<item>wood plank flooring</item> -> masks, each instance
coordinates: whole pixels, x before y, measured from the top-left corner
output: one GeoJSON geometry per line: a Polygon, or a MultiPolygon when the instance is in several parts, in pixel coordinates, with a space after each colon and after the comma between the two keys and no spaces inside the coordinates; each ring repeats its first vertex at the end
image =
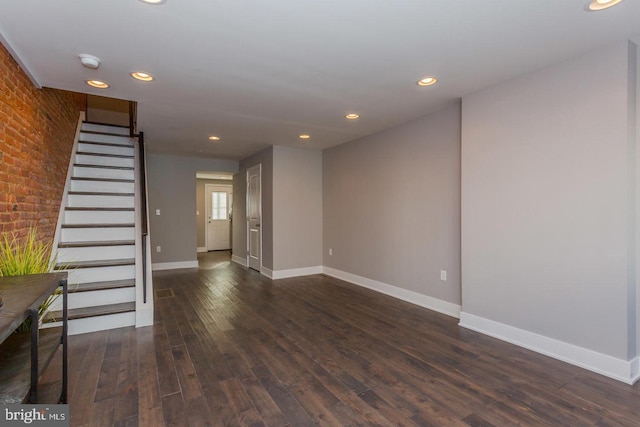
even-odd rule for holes
{"type": "Polygon", "coordinates": [[[154,272],[154,282],[157,293],[155,325],[147,328],[125,328],[70,337],[70,402],[72,426],[374,426],[640,426],[640,385],[630,386],[459,327],[457,320],[323,275],[274,281],[230,262],[227,252],[201,255],[201,269],[154,272]]]}

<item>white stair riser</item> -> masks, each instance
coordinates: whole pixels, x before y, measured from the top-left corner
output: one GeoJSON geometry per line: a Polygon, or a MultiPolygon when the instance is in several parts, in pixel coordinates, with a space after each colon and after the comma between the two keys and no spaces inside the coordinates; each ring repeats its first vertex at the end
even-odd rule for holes
{"type": "Polygon", "coordinates": [[[99,124],[83,123],[81,129],[84,131],[101,132],[129,136],[130,132],[129,128],[99,124]]]}
{"type": "Polygon", "coordinates": [[[122,280],[135,278],[135,265],[125,265],[123,266],[97,267],[93,268],[81,268],[70,270],[68,276],[68,283],[72,286],[78,283],[88,283],[102,281],[122,280]]]}
{"type": "Polygon", "coordinates": [[[109,143],[124,144],[128,145],[133,146],[133,142],[131,138],[127,136],[106,135],[81,132],[80,141],[85,141],[98,142],[109,143]]]}
{"type": "Polygon", "coordinates": [[[71,191],[90,192],[109,192],[132,193],[134,192],[134,182],[121,182],[97,181],[71,180],[71,191]]]}
{"type": "Polygon", "coordinates": [[[131,169],[122,170],[124,169],[110,169],[98,168],[84,167],[74,166],[73,171],[73,177],[95,178],[118,179],[134,179],[134,171],[131,169]]]}
{"type": "Polygon", "coordinates": [[[67,263],[80,261],[101,260],[123,259],[128,258],[135,258],[135,245],[127,245],[125,246],[101,246],[74,248],[59,248],[57,254],[58,258],[57,259],[58,263],[67,263]]]}
{"type": "Polygon", "coordinates": [[[135,215],[134,211],[74,211],[66,210],[64,217],[64,224],[132,224],[135,220],[135,215]]]}
{"type": "Polygon", "coordinates": [[[74,195],[72,194],[68,196],[68,207],[104,207],[121,208],[119,207],[129,208],[134,207],[134,196],[113,196],[91,195],[74,195]]]}
{"type": "Polygon", "coordinates": [[[100,316],[91,318],[79,319],[75,319],[68,322],[68,335],[75,335],[92,332],[112,329],[131,326],[135,326],[135,312],[128,312],[126,313],[122,313],[104,316],[100,316]]]}
{"type": "Polygon", "coordinates": [[[134,151],[133,147],[121,147],[104,145],[90,144],[79,142],[78,147],[78,152],[85,152],[105,154],[111,154],[132,156],[134,155],[134,151]]]}
{"type": "Polygon", "coordinates": [[[79,164],[98,165],[105,166],[128,167],[134,167],[134,160],[130,158],[111,157],[98,155],[94,155],[76,154],[75,162],[79,164]]]}
{"type": "Polygon", "coordinates": [[[61,231],[61,242],[65,243],[70,242],[105,241],[122,240],[133,240],[135,237],[135,231],[134,227],[111,227],[107,228],[63,228],[61,231]]]}
{"type": "MultiPolygon", "coordinates": [[[[121,313],[90,318],[69,320],[68,325],[68,335],[75,335],[123,327],[134,326],[135,324],[135,312],[127,312],[125,313],[121,313]]],[[[60,322],[56,322],[52,323],[46,323],[44,326],[45,328],[62,326],[60,322]]]]}
{"type": "Polygon", "coordinates": [[[134,286],[129,288],[124,288],[85,292],[80,292],[70,293],[68,296],[68,305],[69,309],[81,308],[86,307],[131,302],[135,301],[135,290],[134,286]]]}
{"type": "MultiPolygon", "coordinates": [[[[135,287],[101,290],[82,292],[73,292],[74,285],[69,285],[68,304],[68,308],[71,309],[123,303],[135,301],[135,287]]],[[[59,295],[49,307],[49,311],[53,312],[62,310],[62,299],[59,295]]]]}

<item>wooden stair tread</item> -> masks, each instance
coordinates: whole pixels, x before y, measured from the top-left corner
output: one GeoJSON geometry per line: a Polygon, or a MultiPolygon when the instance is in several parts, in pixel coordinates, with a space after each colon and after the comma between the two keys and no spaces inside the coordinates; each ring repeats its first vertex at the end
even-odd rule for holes
{"type": "Polygon", "coordinates": [[[73,285],[69,285],[69,293],[74,293],[92,291],[106,290],[133,287],[135,287],[135,279],[129,279],[127,280],[122,280],[106,281],[98,282],[84,283],[73,285]]]}
{"type": "Polygon", "coordinates": [[[109,241],[101,241],[73,242],[59,243],[58,246],[60,248],[80,248],[87,247],[110,246],[127,246],[135,244],[135,240],[113,240],[109,241]]]}
{"type": "Polygon", "coordinates": [[[106,169],[127,170],[131,170],[135,169],[133,167],[117,166],[97,165],[90,164],[74,163],[73,167],[82,167],[91,168],[106,169]]]}
{"type": "Polygon", "coordinates": [[[113,136],[118,137],[127,138],[127,139],[131,138],[131,136],[117,133],[100,131],[91,130],[87,130],[81,129],[82,134],[83,133],[99,135],[113,136]]]}
{"type": "Polygon", "coordinates": [[[78,142],[80,143],[87,144],[98,145],[114,147],[119,147],[134,148],[134,146],[130,144],[120,143],[110,142],[106,142],[88,141],[80,139],[78,142]]]}
{"type": "Polygon", "coordinates": [[[92,261],[79,261],[67,263],[60,263],[56,265],[56,268],[67,269],[95,268],[102,267],[113,267],[131,265],[135,264],[135,258],[127,258],[125,259],[96,260],[92,261]]]}
{"type": "Polygon", "coordinates": [[[77,151],[76,154],[79,155],[93,156],[106,157],[117,158],[132,159],[135,157],[132,155],[112,154],[108,153],[99,153],[91,152],[77,151]]]}
{"type": "Polygon", "coordinates": [[[104,196],[126,196],[130,197],[135,195],[134,193],[126,192],[102,192],[80,191],[69,191],[68,194],[71,195],[83,195],[104,196]]]}
{"type": "Polygon", "coordinates": [[[131,128],[129,127],[131,126],[114,124],[99,122],[87,120],[85,120],[81,123],[86,124],[105,126],[116,127],[120,128],[129,129],[131,128]]]}
{"type": "Polygon", "coordinates": [[[80,181],[104,182],[115,182],[130,183],[134,183],[135,181],[131,179],[127,179],[107,178],[102,178],[82,177],[71,177],[71,180],[80,181]]]}
{"type": "MultiPolygon", "coordinates": [[[[135,302],[123,303],[106,305],[71,309],[68,310],[68,319],[72,320],[92,317],[131,312],[135,311],[135,302]]],[[[45,319],[46,322],[54,322],[62,317],[62,311],[55,311],[48,314],[45,319]]]]}
{"type": "Polygon", "coordinates": [[[62,224],[60,228],[130,228],[136,225],[133,223],[96,223],[92,224],[62,224]]]}
{"type": "Polygon", "coordinates": [[[136,208],[112,207],[65,207],[65,210],[74,211],[134,211],[135,209],[136,208]]]}

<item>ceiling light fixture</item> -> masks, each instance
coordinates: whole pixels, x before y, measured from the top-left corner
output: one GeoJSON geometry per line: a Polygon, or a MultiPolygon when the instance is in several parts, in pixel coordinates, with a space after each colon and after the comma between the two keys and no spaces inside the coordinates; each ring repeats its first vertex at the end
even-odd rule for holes
{"type": "Polygon", "coordinates": [[[216,136],[209,136],[208,139],[212,141],[219,141],[220,139],[220,137],[216,136]]]}
{"type": "Polygon", "coordinates": [[[354,120],[359,118],[360,117],[359,114],[355,113],[350,113],[345,115],[345,118],[349,120],[354,120]]]}
{"type": "Polygon", "coordinates": [[[606,9],[611,7],[621,2],[623,0],[592,0],[587,6],[587,10],[590,11],[597,11],[606,9]]]}
{"type": "Polygon", "coordinates": [[[438,80],[436,77],[431,76],[427,76],[419,80],[417,83],[420,86],[430,86],[435,84],[438,80]]]}
{"type": "Polygon", "coordinates": [[[99,80],[88,80],[87,79],[86,84],[95,88],[104,89],[109,88],[109,84],[106,82],[99,80]]]}
{"type": "Polygon", "coordinates": [[[303,134],[299,135],[299,138],[302,139],[309,139],[310,137],[310,135],[306,134],[303,134]]]}
{"type": "Polygon", "coordinates": [[[153,5],[159,5],[163,4],[168,0],[139,0],[141,1],[148,4],[153,5]]]}
{"type": "Polygon", "coordinates": [[[139,71],[135,71],[137,72],[131,72],[130,75],[135,79],[146,82],[154,81],[154,77],[150,74],[145,72],[139,71]]]}

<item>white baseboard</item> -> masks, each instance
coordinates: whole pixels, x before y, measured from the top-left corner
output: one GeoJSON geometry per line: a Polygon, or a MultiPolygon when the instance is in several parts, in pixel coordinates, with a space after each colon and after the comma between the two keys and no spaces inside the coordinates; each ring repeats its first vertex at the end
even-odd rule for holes
{"type": "Polygon", "coordinates": [[[265,267],[262,267],[260,273],[271,279],[273,279],[273,272],[272,270],[265,267]]]}
{"type": "Polygon", "coordinates": [[[314,266],[312,267],[307,267],[291,269],[281,270],[277,270],[272,272],[272,279],[280,279],[296,277],[305,276],[323,273],[323,266],[314,266]]]}
{"type": "Polygon", "coordinates": [[[173,262],[161,263],[152,263],[152,271],[166,270],[177,269],[194,268],[198,268],[198,260],[192,261],[173,262]]]}
{"type": "Polygon", "coordinates": [[[404,301],[450,316],[455,318],[459,318],[461,309],[460,305],[455,304],[394,286],[356,275],[325,266],[323,269],[324,274],[379,292],[404,301]]]}
{"type": "Polygon", "coordinates": [[[240,257],[232,254],[231,261],[239,264],[246,267],[247,265],[246,258],[240,257]]]}
{"type": "Polygon", "coordinates": [[[206,247],[197,247],[197,253],[199,253],[208,252],[206,247]]]}
{"type": "Polygon", "coordinates": [[[640,376],[640,358],[636,358],[630,361],[620,359],[571,344],[504,324],[471,314],[462,311],[459,326],[467,328],[557,359],[632,385],[640,376]]]}

